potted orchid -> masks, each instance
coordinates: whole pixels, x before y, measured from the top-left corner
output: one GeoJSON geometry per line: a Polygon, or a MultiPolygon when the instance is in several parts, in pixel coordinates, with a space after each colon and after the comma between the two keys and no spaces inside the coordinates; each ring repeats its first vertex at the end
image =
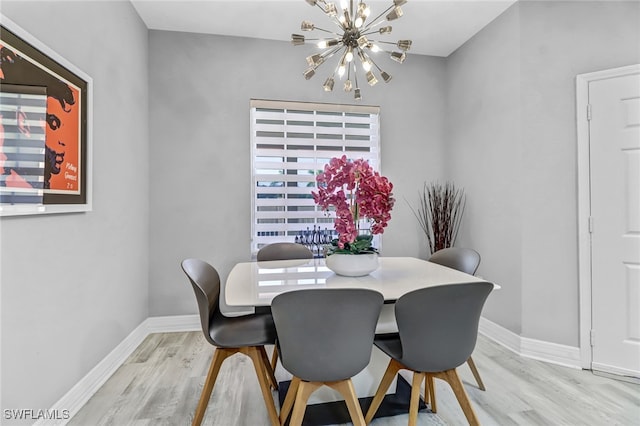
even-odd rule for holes
{"type": "Polygon", "coordinates": [[[393,184],[386,178],[374,170],[365,159],[349,160],[344,155],[339,158],[333,157],[316,178],[319,190],[311,192],[315,202],[325,211],[334,210],[336,215],[334,227],[339,236],[327,250],[327,266],[330,268],[339,262],[346,265],[355,267],[356,271],[333,271],[339,274],[352,276],[365,275],[377,267],[377,249],[372,246],[373,235],[382,234],[391,217],[390,213],[396,200],[392,196],[393,184]],[[358,268],[355,263],[367,262],[374,268],[365,273],[366,267],[358,268]],[[367,255],[357,260],[353,257],[340,259],[339,255],[367,255]],[[362,235],[361,230],[368,221],[368,233],[362,235]]]}

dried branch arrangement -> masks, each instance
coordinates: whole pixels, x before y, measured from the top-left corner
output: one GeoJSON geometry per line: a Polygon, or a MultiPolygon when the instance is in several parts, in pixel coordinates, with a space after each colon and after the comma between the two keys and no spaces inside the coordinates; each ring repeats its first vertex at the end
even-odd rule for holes
{"type": "Polygon", "coordinates": [[[427,184],[425,181],[420,197],[419,204],[417,209],[410,207],[417,219],[427,238],[430,251],[432,254],[441,249],[450,247],[454,245],[460,226],[465,206],[466,198],[463,189],[456,188],[454,184],[450,182],[443,184],[437,182],[427,184]]]}

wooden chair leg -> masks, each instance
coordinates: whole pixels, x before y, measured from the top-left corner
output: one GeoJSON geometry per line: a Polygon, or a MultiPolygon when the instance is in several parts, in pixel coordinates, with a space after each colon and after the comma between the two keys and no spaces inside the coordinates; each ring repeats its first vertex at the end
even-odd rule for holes
{"type": "Polygon", "coordinates": [[[277,390],[278,388],[278,384],[276,379],[265,349],[264,346],[260,346],[258,349],[263,362],[265,374],[270,383],[272,389],[277,390]]]}
{"type": "Polygon", "coordinates": [[[271,366],[272,370],[275,372],[277,364],[278,356],[278,352],[277,345],[274,345],[274,348],[272,353],[271,366]]]}
{"type": "Polygon", "coordinates": [[[475,412],[470,402],[460,379],[455,369],[451,369],[437,374],[438,377],[448,382],[452,389],[468,421],[471,426],[476,426],[480,424],[478,420],[475,412]]]}
{"type": "Polygon", "coordinates": [[[267,375],[266,368],[270,368],[270,364],[265,365],[259,349],[256,347],[248,347],[240,349],[240,351],[248,355],[252,359],[267,410],[272,426],[280,426],[280,422],[276,410],[270,385],[267,381],[267,375]]]}
{"type": "Polygon", "coordinates": [[[296,395],[292,414],[289,426],[300,426],[302,423],[306,409],[307,402],[310,395],[317,389],[323,385],[323,383],[315,382],[308,382],[300,381],[296,395]]]}
{"type": "Polygon", "coordinates": [[[339,382],[327,383],[327,385],[340,393],[343,397],[347,406],[352,422],[354,426],[365,426],[366,424],[359,401],[356,395],[354,387],[350,378],[339,382]]]}
{"type": "Polygon", "coordinates": [[[436,393],[435,390],[434,378],[432,375],[428,374],[425,380],[425,386],[428,382],[431,409],[432,413],[437,413],[436,393]]]}
{"type": "Polygon", "coordinates": [[[301,380],[297,377],[294,376],[291,381],[284,401],[282,406],[280,410],[280,424],[284,425],[290,413],[294,403],[301,380]]]}
{"type": "Polygon", "coordinates": [[[429,381],[429,376],[427,375],[425,375],[424,386],[424,401],[426,405],[430,405],[430,400],[429,381]]]}
{"type": "Polygon", "coordinates": [[[416,426],[417,422],[417,418],[419,405],[420,389],[422,382],[425,378],[425,373],[417,372],[413,371],[413,375],[410,402],[409,416],[409,420],[408,422],[409,426],[416,426]]]}
{"type": "Polygon", "coordinates": [[[385,394],[399,370],[404,367],[397,360],[391,359],[375,394],[367,412],[365,418],[365,423],[369,424],[372,420],[380,405],[383,399],[385,394]]]}
{"type": "Polygon", "coordinates": [[[200,426],[207,408],[214,385],[221,366],[225,359],[237,352],[236,350],[232,350],[219,348],[216,348],[214,352],[210,366],[195,414],[192,422],[192,426],[200,426]]]}
{"type": "Polygon", "coordinates": [[[467,361],[467,365],[468,364],[475,379],[477,383],[479,388],[483,391],[485,391],[486,390],[482,380],[475,364],[475,363],[470,355],[467,361]]]}

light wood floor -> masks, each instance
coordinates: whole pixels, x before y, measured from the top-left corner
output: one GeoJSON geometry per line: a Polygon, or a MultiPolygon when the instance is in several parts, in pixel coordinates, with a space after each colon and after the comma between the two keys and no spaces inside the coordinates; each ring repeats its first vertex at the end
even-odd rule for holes
{"type": "MultiPolygon", "coordinates": [[[[640,425],[640,385],[592,374],[588,371],[566,368],[520,357],[481,336],[473,356],[487,388],[486,392],[478,390],[467,366],[463,365],[458,370],[481,423],[487,425],[640,425]]],[[[200,332],[151,334],[131,356],[90,400],[68,423],[74,426],[103,426],[190,425],[213,351],[200,332]]],[[[247,357],[236,355],[223,365],[211,398],[203,425],[232,426],[253,426],[268,425],[267,414],[252,365],[247,357]]],[[[447,384],[437,380],[438,414],[432,414],[427,410],[419,413],[419,425],[467,425],[463,414],[447,384]]],[[[407,415],[373,420],[373,426],[407,425],[407,415]]]]}

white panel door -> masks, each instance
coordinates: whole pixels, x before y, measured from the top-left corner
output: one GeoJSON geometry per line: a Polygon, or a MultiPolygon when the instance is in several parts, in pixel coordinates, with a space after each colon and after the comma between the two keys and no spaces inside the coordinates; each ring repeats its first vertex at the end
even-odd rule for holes
{"type": "Polygon", "coordinates": [[[590,137],[591,207],[592,225],[592,369],[640,377],[640,73],[589,82],[589,102],[591,106],[590,137]]]}

